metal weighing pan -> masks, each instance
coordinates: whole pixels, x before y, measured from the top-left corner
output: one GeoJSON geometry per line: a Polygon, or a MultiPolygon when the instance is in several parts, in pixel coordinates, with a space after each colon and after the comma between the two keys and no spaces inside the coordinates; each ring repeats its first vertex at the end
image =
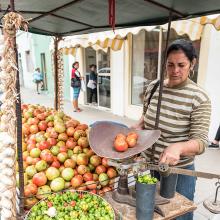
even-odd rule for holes
{"type": "Polygon", "coordinates": [[[116,160],[121,160],[127,158],[129,158],[146,150],[149,148],[159,139],[160,135],[160,131],[158,130],[136,130],[127,128],[120,125],[104,121],[106,122],[100,122],[96,124],[90,129],[89,136],[89,140],[90,146],[95,153],[101,157],[103,157],[116,160]],[[114,148],[113,144],[115,138],[117,134],[121,133],[125,135],[132,131],[136,132],[138,134],[138,138],[136,146],[132,148],[128,148],[128,150],[124,152],[117,152],[114,148]]]}

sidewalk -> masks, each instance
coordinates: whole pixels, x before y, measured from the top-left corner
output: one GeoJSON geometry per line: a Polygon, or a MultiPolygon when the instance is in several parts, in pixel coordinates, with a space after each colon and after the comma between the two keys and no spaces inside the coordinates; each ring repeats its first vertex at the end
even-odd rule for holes
{"type": "MultiPolygon", "coordinates": [[[[104,120],[114,121],[126,124],[127,126],[132,125],[135,121],[125,117],[120,117],[112,114],[112,113],[100,110],[86,106],[82,106],[83,111],[79,113],[73,112],[73,108],[71,103],[68,101],[64,101],[64,112],[69,115],[83,123],[90,124],[94,123],[95,121],[104,120]]],[[[194,200],[198,207],[196,211],[195,210],[194,220],[220,220],[220,215],[215,215],[211,213],[203,207],[203,202],[205,199],[212,198],[214,202],[215,190],[215,184],[216,180],[210,180],[198,178],[196,186],[195,198],[194,200]]],[[[203,155],[197,157],[195,161],[196,170],[201,171],[213,173],[220,173],[220,149],[207,149],[203,155]]],[[[25,103],[35,104],[39,104],[50,107],[53,107],[54,103],[54,98],[49,97],[45,94],[37,95],[34,91],[27,89],[21,88],[21,93],[22,101],[25,103]]],[[[217,199],[220,200],[220,194],[217,199]]]]}

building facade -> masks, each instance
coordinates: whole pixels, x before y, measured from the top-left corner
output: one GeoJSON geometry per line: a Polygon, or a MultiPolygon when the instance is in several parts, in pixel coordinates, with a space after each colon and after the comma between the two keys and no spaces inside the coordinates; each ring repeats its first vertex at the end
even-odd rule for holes
{"type": "MultiPolygon", "coordinates": [[[[72,90],[70,86],[70,82],[72,63],[79,60],[80,66],[79,70],[84,77],[87,85],[89,77],[89,65],[93,64],[97,64],[98,79],[97,83],[98,91],[98,102],[95,108],[111,112],[114,114],[138,120],[142,113],[142,99],[145,88],[150,81],[159,77],[165,42],[167,32],[162,28],[156,28],[150,31],[144,30],[140,30],[133,33],[128,33],[123,38],[123,44],[120,46],[120,50],[114,50],[111,46],[103,47],[81,47],[76,47],[75,55],[64,55],[64,99],[72,101],[72,90]]],[[[206,89],[210,96],[212,103],[212,117],[210,131],[211,140],[220,122],[220,104],[218,96],[220,92],[219,82],[220,77],[219,73],[220,67],[219,57],[220,53],[220,36],[211,25],[206,25],[203,30],[201,37],[194,39],[193,43],[197,51],[198,59],[198,65],[196,66],[195,73],[192,79],[206,89]]],[[[26,33],[18,35],[19,61],[21,81],[24,86],[35,90],[35,86],[32,80],[32,74],[35,68],[39,67],[43,70],[45,78],[45,88],[50,96],[54,96],[54,79],[51,66],[51,53],[48,46],[53,38],[46,36],[42,36],[26,33]],[[23,45],[24,40],[29,43],[23,45]]],[[[174,28],[171,31],[170,41],[180,38],[190,39],[188,33],[179,34],[174,28]]],[[[88,105],[89,89],[80,93],[79,103],[83,105],[88,105]]]]}

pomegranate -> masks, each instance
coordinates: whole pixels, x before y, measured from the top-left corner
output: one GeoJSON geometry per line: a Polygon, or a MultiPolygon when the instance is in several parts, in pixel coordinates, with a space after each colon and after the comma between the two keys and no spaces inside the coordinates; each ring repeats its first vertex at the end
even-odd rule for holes
{"type": "Polygon", "coordinates": [[[56,156],[60,153],[60,148],[59,147],[55,145],[56,146],[52,146],[50,150],[53,155],[56,156]]]}
{"type": "Polygon", "coordinates": [[[74,174],[74,170],[71,168],[67,168],[63,169],[63,170],[61,174],[62,178],[66,181],[69,181],[73,178],[74,174]]]}
{"type": "Polygon", "coordinates": [[[35,167],[38,172],[41,171],[45,170],[47,167],[47,163],[45,162],[47,161],[41,160],[37,162],[35,166],[35,167]]]}
{"type": "Polygon", "coordinates": [[[47,185],[43,185],[45,186],[38,187],[37,194],[37,196],[35,196],[39,199],[42,199],[48,196],[51,192],[51,190],[49,186],[47,185]]]}
{"type": "Polygon", "coordinates": [[[38,126],[34,124],[35,125],[31,125],[29,130],[30,130],[31,135],[32,134],[34,134],[38,133],[38,126]]]}
{"type": "Polygon", "coordinates": [[[115,139],[124,139],[125,141],[126,137],[124,134],[120,133],[116,135],[118,136],[115,137],[115,139]]]}
{"type": "Polygon", "coordinates": [[[110,167],[109,167],[107,171],[107,174],[110,179],[116,177],[117,176],[117,172],[114,168],[110,167]]]}
{"type": "Polygon", "coordinates": [[[123,152],[127,150],[128,149],[128,145],[125,139],[119,138],[117,138],[114,142],[114,146],[115,150],[119,152],[123,152]]]}
{"type": "Polygon", "coordinates": [[[89,159],[87,155],[83,153],[79,154],[78,153],[77,160],[78,161],[76,161],[78,165],[88,165],[88,163],[89,159]]]}
{"type": "Polygon", "coordinates": [[[53,164],[52,162],[51,167],[54,167],[59,169],[60,167],[60,162],[58,161],[53,161],[53,164]]]}
{"type": "Polygon", "coordinates": [[[106,171],[106,167],[102,165],[98,165],[100,166],[97,166],[95,171],[98,175],[102,173],[105,173],[106,171]]]}
{"type": "Polygon", "coordinates": [[[63,190],[65,186],[65,182],[63,178],[59,177],[57,178],[56,178],[53,180],[52,181],[50,184],[50,187],[52,191],[57,192],[63,190]]]}
{"type": "Polygon", "coordinates": [[[101,173],[99,176],[99,181],[102,186],[107,186],[109,182],[109,178],[107,174],[105,173],[101,173]]]}
{"type": "Polygon", "coordinates": [[[102,158],[102,166],[103,164],[106,168],[110,167],[108,165],[108,159],[106,158],[102,158]]]}
{"type": "Polygon", "coordinates": [[[38,125],[39,130],[44,131],[46,131],[47,127],[47,122],[45,121],[40,121],[38,125]]]}
{"type": "Polygon", "coordinates": [[[58,169],[54,167],[49,167],[46,171],[46,176],[48,180],[52,180],[58,177],[59,177],[60,173],[58,169]]]}
{"type": "Polygon", "coordinates": [[[85,173],[83,176],[83,178],[85,182],[93,180],[93,174],[91,173],[85,173]]]}
{"type": "Polygon", "coordinates": [[[65,161],[68,157],[67,153],[66,152],[62,152],[57,155],[57,159],[62,163],[66,162],[65,161]]]}
{"type": "Polygon", "coordinates": [[[67,152],[68,151],[66,147],[67,146],[62,146],[59,148],[60,152],[67,152]]]}
{"type": "Polygon", "coordinates": [[[87,181],[85,184],[88,189],[92,190],[97,188],[97,183],[96,185],[95,181],[87,181]]]}
{"type": "Polygon", "coordinates": [[[33,148],[30,152],[30,156],[33,158],[38,158],[40,156],[41,152],[42,151],[38,148],[33,148]]]}
{"type": "Polygon", "coordinates": [[[128,145],[128,147],[132,148],[133,146],[134,148],[137,143],[137,139],[135,139],[135,138],[131,136],[127,136],[126,141],[128,145]]]}
{"type": "Polygon", "coordinates": [[[22,127],[22,133],[25,135],[29,135],[30,133],[30,126],[27,124],[23,124],[22,127]]]}
{"type": "Polygon", "coordinates": [[[87,137],[81,137],[77,140],[79,141],[77,142],[79,146],[83,147],[81,148],[86,148],[90,145],[89,144],[87,137]]]}
{"type": "Polygon", "coordinates": [[[68,140],[68,135],[65,133],[60,133],[58,136],[58,140],[60,141],[64,141],[64,142],[68,140]]]}
{"type": "Polygon", "coordinates": [[[47,139],[47,143],[48,142],[50,146],[52,146],[56,145],[57,142],[55,138],[50,137],[47,139]]]}
{"type": "Polygon", "coordinates": [[[71,137],[73,136],[75,131],[74,127],[68,127],[66,131],[67,135],[71,137]]]}
{"type": "Polygon", "coordinates": [[[75,146],[73,150],[73,153],[76,154],[82,153],[82,148],[79,146],[75,146]]]}
{"type": "Polygon", "coordinates": [[[127,137],[133,137],[134,139],[138,139],[138,134],[134,132],[129,132],[127,135],[127,137]]]}
{"type": "Polygon", "coordinates": [[[83,177],[81,175],[77,175],[75,176],[71,179],[71,183],[72,187],[76,189],[78,187],[83,183],[83,177]]]}
{"type": "Polygon", "coordinates": [[[96,167],[101,164],[101,158],[99,156],[95,155],[93,155],[92,157],[91,155],[90,162],[91,164],[96,167]]]}
{"type": "Polygon", "coordinates": [[[84,165],[79,165],[77,168],[77,172],[82,175],[88,172],[89,172],[88,167],[84,165]]]}
{"type": "Polygon", "coordinates": [[[66,129],[64,124],[62,123],[56,123],[54,127],[55,131],[60,134],[60,133],[64,133],[66,129]]]}
{"type": "Polygon", "coordinates": [[[82,137],[86,137],[86,132],[82,130],[76,130],[74,133],[74,138],[77,142],[79,138],[82,137]]]}
{"type": "Polygon", "coordinates": [[[35,185],[40,186],[42,186],[46,184],[47,183],[47,179],[46,175],[42,172],[38,173],[36,173],[33,177],[32,181],[35,185]]]}
{"type": "Polygon", "coordinates": [[[74,140],[73,138],[68,138],[68,140],[66,142],[66,147],[70,149],[73,149],[76,145],[77,144],[74,140]]]}
{"type": "Polygon", "coordinates": [[[76,166],[76,162],[75,161],[71,159],[67,159],[64,163],[64,165],[67,169],[68,167],[71,168],[75,168],[76,166]]]}

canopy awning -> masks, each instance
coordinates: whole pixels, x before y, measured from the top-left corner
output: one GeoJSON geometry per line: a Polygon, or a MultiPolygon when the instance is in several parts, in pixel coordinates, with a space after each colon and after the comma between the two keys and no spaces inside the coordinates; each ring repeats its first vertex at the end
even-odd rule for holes
{"type": "MultiPolygon", "coordinates": [[[[88,47],[92,47],[96,50],[99,49],[103,49],[110,48],[115,51],[120,50],[122,46],[124,41],[129,33],[136,35],[141,31],[144,30],[148,32],[153,31],[160,26],[142,26],[140,27],[120,29],[115,31],[109,31],[94,33],[83,35],[65,37],[64,40],[60,41],[58,48],[63,49],[64,55],[70,54],[74,55],[77,47],[82,47],[86,48],[88,47]]],[[[203,26],[200,22],[200,18],[195,18],[195,19],[176,21],[172,22],[171,27],[175,32],[177,34],[181,36],[186,34],[192,41],[200,39],[202,34],[203,26]]],[[[161,25],[161,29],[167,30],[168,26],[166,23],[165,25],[161,25]]]]}
{"type": "Polygon", "coordinates": [[[220,15],[215,18],[210,18],[205,16],[201,18],[201,24],[205,25],[206,24],[212,24],[218,32],[220,29],[220,15]]]}
{"type": "MultiPolygon", "coordinates": [[[[67,36],[73,34],[82,34],[110,30],[108,13],[109,9],[108,0],[58,0],[60,1],[48,0],[44,1],[40,0],[15,0],[15,10],[21,13],[24,18],[29,19],[29,31],[34,33],[57,36],[67,36]]],[[[160,25],[167,23],[168,21],[170,11],[172,11],[172,21],[177,20],[188,19],[196,17],[204,16],[209,14],[220,13],[220,0],[201,0],[197,1],[187,0],[182,1],[178,0],[116,0],[116,29],[141,26],[160,25]]],[[[1,0],[0,13],[0,18],[9,10],[8,5],[10,4],[10,0],[1,0]]]]}

